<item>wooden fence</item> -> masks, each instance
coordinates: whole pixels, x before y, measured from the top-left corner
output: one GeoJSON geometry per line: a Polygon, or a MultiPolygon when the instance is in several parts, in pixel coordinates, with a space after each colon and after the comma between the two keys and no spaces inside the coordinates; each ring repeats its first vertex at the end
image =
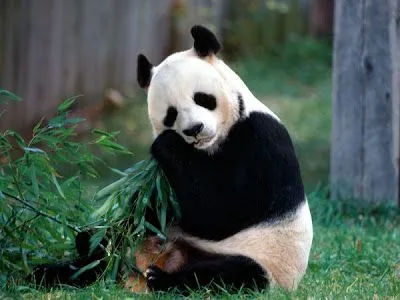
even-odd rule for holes
{"type": "Polygon", "coordinates": [[[94,101],[100,98],[105,87],[112,87],[121,91],[127,91],[135,86],[135,76],[136,54],[141,51],[146,52],[150,58],[157,60],[165,54],[168,35],[168,11],[169,1],[158,1],[156,6],[154,1],[106,0],[34,0],[1,0],[0,16],[1,26],[1,86],[15,92],[25,100],[21,103],[9,108],[9,112],[4,117],[2,123],[14,127],[23,127],[29,125],[41,116],[51,114],[61,99],[79,93],[86,96],[86,101],[94,101]]]}
{"type": "MultiPolygon", "coordinates": [[[[0,120],[0,127],[28,128],[42,116],[50,116],[63,98],[78,94],[84,94],[83,104],[94,103],[102,98],[106,89],[113,88],[125,95],[132,96],[136,86],[136,57],[139,52],[143,52],[155,63],[159,62],[168,52],[189,47],[192,43],[188,28],[195,23],[208,24],[220,37],[222,28],[230,27],[223,15],[227,5],[235,3],[228,0],[0,0],[0,87],[10,90],[22,97],[22,103],[8,106],[8,111],[0,120]]],[[[307,0],[298,0],[302,3],[307,0]]]]}

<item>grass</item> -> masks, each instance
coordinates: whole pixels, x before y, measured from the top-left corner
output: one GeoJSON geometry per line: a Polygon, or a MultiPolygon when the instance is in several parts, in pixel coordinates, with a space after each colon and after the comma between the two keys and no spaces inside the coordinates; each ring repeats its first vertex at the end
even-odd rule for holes
{"type": "MultiPolygon", "coordinates": [[[[330,74],[330,50],[326,46],[309,41],[294,42],[285,48],[280,57],[267,57],[260,59],[243,59],[232,66],[258,97],[278,115],[286,125],[294,141],[309,198],[314,227],[314,239],[307,273],[296,292],[290,293],[277,289],[257,292],[243,291],[235,295],[227,294],[223,290],[217,295],[212,295],[206,289],[192,293],[190,297],[198,299],[244,299],[310,299],[400,299],[400,218],[399,209],[387,206],[366,207],[358,203],[335,201],[328,200],[327,191],[318,187],[328,185],[330,132],[330,97],[331,93],[330,74]]],[[[142,93],[134,103],[105,122],[104,127],[121,130],[121,142],[137,154],[137,159],[145,157],[148,152],[148,146],[151,141],[151,132],[146,115],[146,104],[142,93]]],[[[8,291],[8,298],[13,299],[20,297],[26,299],[135,299],[146,298],[177,299],[179,295],[172,293],[162,293],[144,296],[134,295],[115,285],[109,286],[103,283],[100,283],[82,290],[64,289],[56,289],[47,293],[26,287],[18,286],[8,291]]],[[[128,162],[121,160],[119,164],[125,167],[128,162]]]]}
{"type": "MultiPolygon", "coordinates": [[[[217,294],[211,294],[206,290],[197,291],[191,294],[191,298],[202,299],[206,298],[219,299],[309,299],[372,299],[400,299],[400,223],[399,210],[389,206],[368,207],[337,201],[328,201],[324,190],[320,190],[309,195],[309,199],[314,225],[314,240],[310,258],[308,271],[296,292],[291,293],[277,289],[256,292],[246,291],[231,295],[221,291],[217,294]]],[[[67,289],[56,289],[48,293],[31,289],[16,287],[16,291],[10,291],[9,295],[10,299],[15,299],[18,295],[24,299],[140,299],[175,299],[182,296],[172,293],[158,293],[151,295],[134,295],[116,286],[108,287],[104,284],[100,283],[91,287],[79,290],[67,289]]]]}

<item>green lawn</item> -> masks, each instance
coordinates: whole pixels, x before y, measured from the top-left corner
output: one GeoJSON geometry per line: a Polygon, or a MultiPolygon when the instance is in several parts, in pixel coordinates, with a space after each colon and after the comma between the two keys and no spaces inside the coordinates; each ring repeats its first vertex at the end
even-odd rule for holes
{"type": "MultiPolygon", "coordinates": [[[[319,299],[389,299],[400,299],[400,223],[399,210],[392,207],[381,207],[359,208],[356,204],[351,205],[343,202],[330,201],[326,199],[325,192],[322,190],[308,195],[314,223],[314,238],[308,271],[296,292],[292,293],[274,289],[267,291],[256,292],[243,291],[234,295],[230,295],[221,290],[219,294],[213,294],[211,298],[220,298],[282,299],[293,298],[304,299],[308,298],[319,299]]],[[[52,291],[48,293],[21,288],[19,292],[14,292],[9,296],[15,298],[18,294],[25,299],[106,299],[149,298],[150,296],[140,296],[131,294],[116,286],[108,287],[100,283],[94,286],[81,290],[64,289],[52,291]]],[[[174,299],[180,295],[172,293],[152,294],[150,298],[174,299]]],[[[194,298],[200,299],[209,298],[210,294],[206,289],[190,295],[194,298]]]]}
{"type": "MultiPolygon", "coordinates": [[[[308,195],[314,224],[314,238],[308,271],[296,292],[290,293],[276,289],[258,292],[243,291],[234,295],[226,294],[222,289],[218,295],[211,295],[207,289],[192,294],[192,298],[203,299],[225,298],[278,299],[295,298],[302,299],[400,299],[400,218],[399,209],[387,206],[367,207],[354,203],[329,200],[327,189],[319,188],[328,185],[330,130],[330,98],[331,92],[329,54],[323,46],[310,43],[300,46],[292,45],[292,50],[285,50],[283,58],[270,57],[260,60],[246,60],[233,64],[238,73],[259,98],[281,117],[292,135],[299,158],[308,195]]],[[[137,154],[137,159],[146,157],[150,141],[151,133],[146,116],[146,105],[142,92],[134,104],[113,116],[104,124],[108,128],[121,130],[120,141],[137,154]]],[[[108,299],[151,298],[174,299],[180,296],[173,293],[155,294],[148,296],[133,295],[116,286],[110,286],[100,283],[94,286],[81,290],[64,289],[52,291],[48,293],[24,287],[18,286],[8,292],[11,298],[20,297],[27,299],[108,299]]],[[[116,161],[121,167],[132,162],[116,161]]]]}

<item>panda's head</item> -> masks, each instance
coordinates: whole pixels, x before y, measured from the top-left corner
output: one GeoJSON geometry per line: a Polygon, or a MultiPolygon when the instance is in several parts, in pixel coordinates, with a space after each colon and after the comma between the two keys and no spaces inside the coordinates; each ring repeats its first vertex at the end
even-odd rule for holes
{"type": "Polygon", "coordinates": [[[210,152],[214,152],[226,136],[231,126],[237,121],[240,111],[237,92],[233,91],[224,77],[215,67],[219,60],[216,56],[221,47],[215,35],[207,29],[201,26],[195,26],[190,30],[194,40],[194,47],[186,51],[175,53],[169,56],[157,66],[153,66],[143,54],[139,55],[137,73],[139,86],[147,90],[148,112],[153,129],[154,138],[165,130],[172,129],[182,136],[186,142],[199,149],[210,152]]]}

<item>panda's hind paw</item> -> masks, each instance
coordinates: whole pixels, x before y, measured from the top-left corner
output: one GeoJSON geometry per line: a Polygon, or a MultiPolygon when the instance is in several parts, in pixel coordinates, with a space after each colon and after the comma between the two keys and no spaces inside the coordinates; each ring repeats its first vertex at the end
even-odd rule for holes
{"type": "Polygon", "coordinates": [[[153,265],[148,267],[144,274],[147,280],[147,285],[151,290],[156,291],[166,291],[174,285],[173,275],[166,272],[162,270],[156,266],[153,265]]]}

